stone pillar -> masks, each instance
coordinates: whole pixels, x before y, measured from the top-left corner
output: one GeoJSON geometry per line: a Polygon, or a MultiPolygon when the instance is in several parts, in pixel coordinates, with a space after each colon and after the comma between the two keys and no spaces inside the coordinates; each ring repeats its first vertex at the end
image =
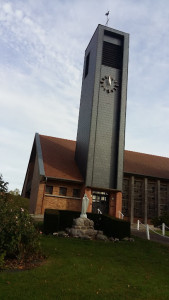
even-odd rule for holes
{"type": "Polygon", "coordinates": [[[118,218],[119,218],[119,211],[122,212],[122,192],[117,192],[115,195],[116,198],[115,201],[116,208],[115,213],[115,217],[118,218]]]}
{"type": "Polygon", "coordinates": [[[86,194],[89,200],[89,203],[87,211],[88,213],[92,212],[92,193],[91,188],[87,187],[85,187],[84,195],[85,194],[86,194]]]}
{"type": "Polygon", "coordinates": [[[131,225],[134,221],[134,176],[131,176],[130,181],[130,219],[131,225]]]}
{"type": "Polygon", "coordinates": [[[148,197],[148,190],[147,192],[148,188],[148,182],[147,178],[144,178],[144,223],[147,224],[147,211],[148,197]]]}
{"type": "Polygon", "coordinates": [[[160,180],[157,180],[157,196],[158,208],[158,212],[157,213],[159,218],[160,214],[160,201],[161,203],[160,198],[160,180]]]}

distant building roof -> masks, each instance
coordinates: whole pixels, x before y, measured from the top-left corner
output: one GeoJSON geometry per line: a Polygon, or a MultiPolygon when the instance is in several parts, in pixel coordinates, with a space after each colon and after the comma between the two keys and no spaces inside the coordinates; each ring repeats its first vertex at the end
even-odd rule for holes
{"type": "MultiPolygon", "coordinates": [[[[84,180],[74,159],[75,153],[76,141],[69,140],[58,138],[41,135],[39,135],[42,152],[42,155],[45,173],[46,176],[61,179],[70,180],[83,182],[84,180]]],[[[136,152],[125,150],[124,155],[124,173],[127,173],[153,177],[169,179],[169,158],[136,152]]]]}
{"type": "Polygon", "coordinates": [[[147,154],[141,153],[125,150],[124,157],[124,172],[126,173],[137,174],[146,176],[150,176],[158,178],[164,178],[169,179],[169,158],[147,154]]]}

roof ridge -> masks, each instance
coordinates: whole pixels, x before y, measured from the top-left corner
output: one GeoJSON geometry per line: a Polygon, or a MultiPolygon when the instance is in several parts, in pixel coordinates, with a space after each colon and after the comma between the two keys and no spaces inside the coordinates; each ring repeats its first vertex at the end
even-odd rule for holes
{"type": "Polygon", "coordinates": [[[49,138],[62,140],[69,141],[76,142],[76,140],[67,139],[63,138],[50,136],[41,134],[38,135],[40,136],[49,138]]]}
{"type": "Polygon", "coordinates": [[[152,154],[141,152],[134,151],[125,149],[124,151],[126,152],[130,152],[144,155],[149,156],[150,156],[153,157],[151,156],[158,157],[165,158],[169,159],[169,157],[165,156],[152,154]]]}

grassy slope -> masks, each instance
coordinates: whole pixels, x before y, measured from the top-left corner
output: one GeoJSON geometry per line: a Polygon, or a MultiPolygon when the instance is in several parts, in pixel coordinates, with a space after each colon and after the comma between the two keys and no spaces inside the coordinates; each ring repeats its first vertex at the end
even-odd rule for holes
{"type": "Polygon", "coordinates": [[[0,273],[0,299],[18,299],[44,299],[42,300],[51,299],[101,299],[99,300],[107,299],[111,300],[116,299],[133,299],[137,300],[142,299],[162,300],[169,299],[169,248],[149,241],[136,239],[135,243],[126,242],[114,243],[107,243],[96,241],[84,241],[73,239],[68,239],[49,237],[43,237],[42,242],[46,253],[49,257],[45,264],[32,270],[19,272],[6,272],[0,273]]]}

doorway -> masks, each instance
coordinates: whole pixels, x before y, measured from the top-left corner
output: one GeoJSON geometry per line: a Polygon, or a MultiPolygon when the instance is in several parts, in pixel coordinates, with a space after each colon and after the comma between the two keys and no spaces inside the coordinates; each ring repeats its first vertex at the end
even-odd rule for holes
{"type": "Polygon", "coordinates": [[[93,191],[92,196],[92,211],[93,213],[97,213],[108,214],[109,210],[109,194],[105,192],[95,191],[93,191]]]}

